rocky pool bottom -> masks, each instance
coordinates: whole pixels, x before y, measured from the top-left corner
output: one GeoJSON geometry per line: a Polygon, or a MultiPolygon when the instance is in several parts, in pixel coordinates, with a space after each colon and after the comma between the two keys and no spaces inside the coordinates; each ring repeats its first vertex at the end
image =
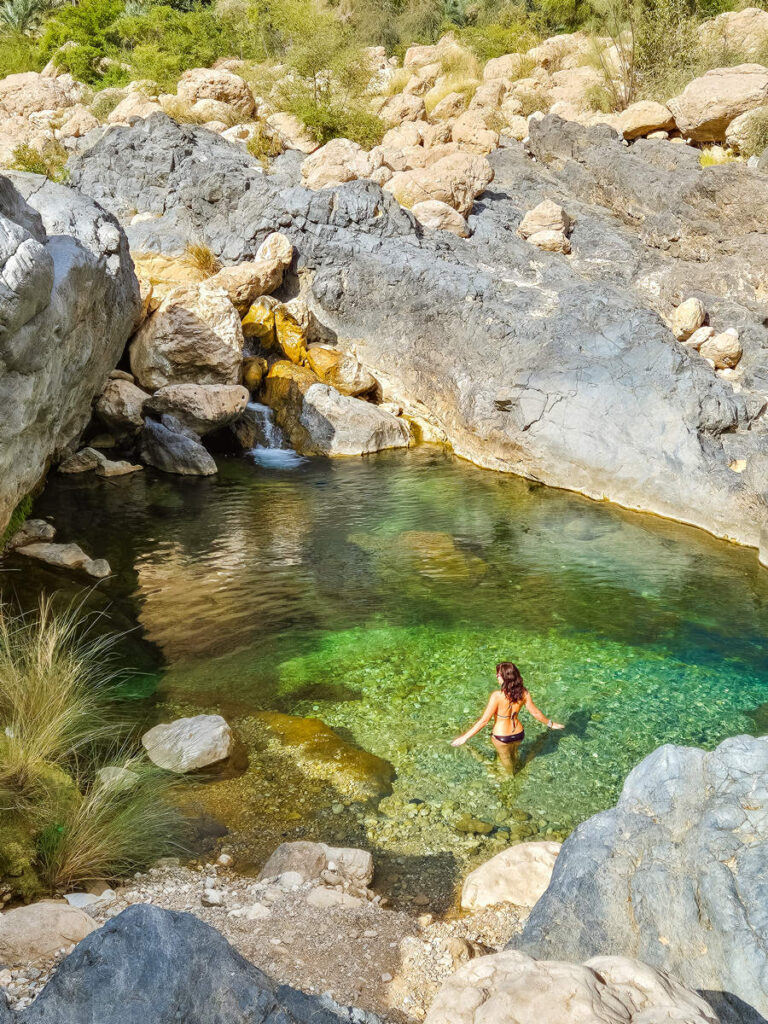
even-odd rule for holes
{"type": "MultiPolygon", "coordinates": [[[[396,902],[449,909],[455,883],[470,865],[517,839],[562,838],[590,814],[612,805],[629,770],[656,746],[669,742],[712,748],[728,735],[766,732],[768,577],[747,551],[712,540],[700,532],[480,470],[429,447],[357,460],[311,460],[286,468],[264,467],[247,459],[221,458],[217,477],[193,480],[142,473],[112,480],[52,476],[33,513],[51,519],[62,537],[109,561],[115,575],[86,594],[85,607],[105,613],[100,621],[123,633],[119,657],[132,671],[122,688],[136,717],[147,722],[202,710],[222,712],[243,740],[250,767],[193,789],[188,800],[228,827],[238,862],[259,865],[283,839],[308,838],[373,849],[380,881],[396,902]],[[498,660],[516,660],[541,709],[567,724],[564,733],[551,733],[528,718],[518,773],[511,777],[498,771],[486,732],[458,751],[449,741],[483,710],[498,660]]],[[[30,607],[40,590],[82,594],[84,583],[8,557],[2,590],[30,607]]]]}

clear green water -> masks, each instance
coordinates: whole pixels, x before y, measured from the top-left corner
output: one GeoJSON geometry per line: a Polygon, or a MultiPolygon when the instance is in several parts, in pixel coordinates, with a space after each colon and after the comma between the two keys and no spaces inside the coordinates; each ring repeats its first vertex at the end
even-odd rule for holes
{"type": "MultiPolygon", "coordinates": [[[[128,634],[124,656],[147,673],[134,679],[134,690],[238,717],[263,708],[319,717],[355,743],[393,762],[398,774],[395,797],[456,806],[488,820],[502,820],[510,806],[528,811],[539,834],[561,834],[614,800],[629,769],[665,741],[712,747],[729,734],[764,731],[768,698],[768,572],[758,568],[755,553],[713,541],[699,532],[475,469],[438,451],[424,448],[362,460],[305,462],[290,470],[263,468],[241,459],[224,459],[215,479],[186,480],[145,473],[115,480],[52,478],[34,513],[53,516],[62,539],[79,541],[92,554],[107,557],[117,575],[86,599],[128,634]],[[491,689],[497,660],[517,661],[539,707],[568,727],[554,735],[526,717],[521,770],[510,780],[489,769],[491,751],[486,732],[458,751],[448,741],[480,713],[491,689]]],[[[73,585],[17,559],[5,565],[4,586],[29,605],[38,589],[73,585]]]]}

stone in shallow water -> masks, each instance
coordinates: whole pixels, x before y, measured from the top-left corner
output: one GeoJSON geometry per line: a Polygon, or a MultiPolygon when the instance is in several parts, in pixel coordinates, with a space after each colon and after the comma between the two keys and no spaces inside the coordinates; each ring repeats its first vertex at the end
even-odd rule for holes
{"type": "Polygon", "coordinates": [[[154,727],[142,736],[142,744],[151,760],[160,767],[179,773],[183,773],[215,764],[229,757],[233,749],[233,737],[228,723],[220,715],[199,715],[191,718],[182,718],[170,723],[162,723],[154,727]]]}
{"type": "Polygon", "coordinates": [[[16,548],[18,554],[39,560],[57,568],[83,571],[90,576],[97,579],[105,578],[111,574],[111,569],[108,562],[104,559],[92,559],[75,543],[62,543],[38,542],[16,548]]]}
{"type": "Polygon", "coordinates": [[[55,537],[56,529],[52,524],[40,519],[28,519],[11,538],[7,545],[9,549],[13,549],[25,546],[37,541],[50,541],[55,537]]]}

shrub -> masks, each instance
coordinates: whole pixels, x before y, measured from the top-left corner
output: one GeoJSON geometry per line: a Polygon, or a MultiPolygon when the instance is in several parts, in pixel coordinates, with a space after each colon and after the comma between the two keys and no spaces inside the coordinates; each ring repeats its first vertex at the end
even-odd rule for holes
{"type": "Polygon", "coordinates": [[[522,116],[527,117],[531,114],[537,112],[547,113],[551,105],[551,100],[548,94],[542,89],[533,89],[528,90],[522,89],[516,92],[515,95],[522,105],[522,116]]]}
{"type": "Polygon", "coordinates": [[[40,151],[25,143],[15,147],[12,153],[11,169],[44,175],[54,181],[63,182],[67,180],[68,174],[65,166],[68,156],[66,149],[58,142],[48,141],[40,151]]]}
{"type": "Polygon", "coordinates": [[[6,544],[21,527],[30,514],[33,504],[33,500],[31,495],[27,495],[18,502],[11,515],[7,525],[0,539],[0,550],[6,544]]]}
{"type": "Polygon", "coordinates": [[[312,96],[297,90],[286,107],[306,125],[318,142],[324,144],[334,138],[341,137],[348,138],[366,148],[371,148],[380,142],[385,130],[383,122],[360,103],[353,101],[346,102],[322,99],[316,103],[312,96]]]}
{"type": "Polygon", "coordinates": [[[249,154],[259,160],[265,168],[269,166],[269,160],[279,155],[284,150],[276,134],[269,130],[264,122],[258,122],[255,127],[246,145],[249,154]]]}
{"type": "Polygon", "coordinates": [[[588,87],[585,91],[584,98],[592,110],[604,113],[611,113],[614,109],[614,97],[609,89],[604,84],[596,84],[588,87]]]}
{"type": "Polygon", "coordinates": [[[101,122],[105,121],[121,100],[122,96],[118,90],[109,90],[97,94],[90,106],[91,113],[101,122]]]}
{"type": "Polygon", "coordinates": [[[761,154],[768,146],[768,106],[754,110],[748,117],[743,144],[740,145],[740,152],[747,157],[761,154]]]}
{"type": "Polygon", "coordinates": [[[733,151],[720,146],[712,146],[703,149],[699,161],[703,168],[717,166],[733,162],[737,162],[739,159],[733,151]]]}
{"type": "Polygon", "coordinates": [[[479,86],[479,80],[475,78],[466,78],[460,75],[446,77],[436,85],[425,95],[424,100],[426,111],[429,116],[436,106],[447,96],[455,92],[462,93],[469,101],[479,86]]]}
{"type": "Polygon", "coordinates": [[[11,74],[41,69],[46,61],[41,57],[37,42],[25,34],[11,31],[0,34],[0,77],[5,77],[11,74]]]}
{"type": "Polygon", "coordinates": [[[150,864],[161,856],[184,851],[187,828],[180,811],[168,800],[173,784],[169,774],[144,761],[132,760],[123,756],[115,778],[105,782],[95,778],[87,787],[81,800],[49,801],[39,812],[41,827],[36,842],[40,878],[48,890],[54,891],[105,878],[110,880],[124,877],[150,864]]]}
{"type": "Polygon", "coordinates": [[[185,260],[191,265],[208,277],[213,276],[221,270],[221,265],[218,259],[209,247],[203,243],[191,243],[186,246],[185,253],[185,260]]]}

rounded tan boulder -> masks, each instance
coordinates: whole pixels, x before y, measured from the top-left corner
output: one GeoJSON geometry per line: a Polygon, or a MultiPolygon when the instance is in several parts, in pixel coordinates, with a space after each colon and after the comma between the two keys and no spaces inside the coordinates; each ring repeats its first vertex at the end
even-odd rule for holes
{"type": "Polygon", "coordinates": [[[725,139],[726,144],[737,152],[752,155],[757,143],[760,143],[765,133],[765,126],[768,122],[768,102],[740,115],[727,126],[725,139]]]}
{"type": "Polygon", "coordinates": [[[743,352],[738,333],[735,328],[730,328],[724,332],[717,334],[703,342],[699,348],[699,352],[701,356],[712,361],[716,369],[729,369],[735,367],[741,359],[743,352]]]}
{"type": "Polygon", "coordinates": [[[675,310],[672,317],[672,329],[677,341],[686,341],[703,325],[706,318],[706,310],[701,300],[695,297],[691,297],[680,304],[675,310]]]}
{"type": "Polygon", "coordinates": [[[438,200],[428,200],[414,205],[411,211],[417,220],[423,227],[434,230],[448,231],[460,237],[468,237],[470,233],[466,219],[456,210],[445,203],[438,200]]]}
{"type": "Polygon", "coordinates": [[[262,295],[270,294],[280,286],[283,278],[284,264],[276,259],[257,259],[233,266],[224,268],[206,281],[208,287],[218,287],[223,289],[241,316],[245,315],[255,300],[262,295]]]}
{"type": "Polygon", "coordinates": [[[465,216],[471,211],[474,201],[493,180],[494,172],[487,160],[479,155],[464,153],[453,153],[426,167],[394,174],[384,188],[392,193],[401,205],[412,208],[415,204],[429,200],[438,200],[447,204],[465,216]]]}
{"type": "Polygon", "coordinates": [[[221,102],[236,110],[243,117],[253,117],[256,112],[256,105],[253,94],[245,81],[239,76],[228,70],[221,68],[215,69],[195,68],[186,71],[182,74],[177,87],[177,94],[180,99],[191,106],[201,100],[208,99],[221,102]]]}
{"type": "Polygon", "coordinates": [[[408,121],[426,120],[426,108],[422,97],[409,94],[402,93],[392,97],[384,104],[379,112],[379,116],[385,124],[392,127],[408,121]]]}
{"type": "Polygon", "coordinates": [[[680,131],[688,138],[701,142],[721,142],[725,140],[727,128],[734,119],[745,112],[768,102],[768,68],[753,63],[712,70],[689,83],[680,95],[670,100],[668,106],[680,131]]]}
{"type": "Polygon", "coordinates": [[[307,157],[302,164],[302,183],[305,187],[315,190],[330,187],[360,178],[367,178],[382,165],[382,147],[367,152],[357,143],[345,138],[337,138],[331,140],[325,145],[307,157]]]}
{"type": "Polygon", "coordinates": [[[95,405],[96,414],[109,430],[118,436],[133,436],[143,427],[143,407],[149,396],[132,382],[120,378],[108,380],[95,405]]]}
{"type": "Polygon", "coordinates": [[[131,371],[141,386],[153,391],[168,384],[183,383],[218,384],[237,384],[240,380],[243,340],[240,318],[224,289],[204,285],[197,286],[182,286],[171,291],[140,328],[129,348],[131,371]]]}
{"type": "Polygon", "coordinates": [[[518,229],[520,237],[527,239],[536,234],[543,232],[556,232],[567,233],[570,227],[570,219],[563,208],[550,199],[546,199],[526,213],[518,229]]]}
{"type": "Polygon", "coordinates": [[[627,141],[657,131],[668,131],[675,128],[675,120],[667,105],[651,101],[640,101],[629,106],[617,116],[617,127],[627,141]]]}
{"type": "Polygon", "coordinates": [[[127,123],[133,118],[137,117],[143,119],[158,111],[163,109],[157,101],[137,92],[128,94],[111,112],[106,119],[109,125],[127,123]]]}
{"type": "Polygon", "coordinates": [[[283,148],[311,154],[320,148],[320,144],[301,121],[295,115],[285,112],[276,112],[266,117],[266,124],[276,135],[283,148]]]}
{"type": "Polygon", "coordinates": [[[175,416],[183,426],[187,427],[199,434],[204,435],[225,426],[238,418],[245,409],[249,398],[248,390],[243,385],[203,385],[187,383],[167,386],[159,389],[145,404],[145,410],[157,415],[168,414],[175,416]]]}
{"type": "Polygon", "coordinates": [[[510,903],[520,907],[532,908],[548,886],[561,845],[554,842],[542,841],[516,844],[502,851],[470,873],[465,880],[462,888],[461,901],[462,908],[470,911],[501,903],[510,903]]]}
{"type": "Polygon", "coordinates": [[[718,1017],[705,1000],[663,973],[637,960],[610,956],[594,958],[582,965],[555,961],[537,961],[517,951],[506,951],[470,960],[443,984],[426,1017],[426,1024],[592,1024],[630,1024],[634,1021],[660,1022],[683,1021],[687,1024],[718,1024],[718,1017]]]}
{"type": "Polygon", "coordinates": [[[50,956],[62,947],[77,943],[97,928],[96,922],[81,909],[53,900],[45,900],[23,907],[6,911],[0,915],[0,962],[12,965],[26,963],[50,956]]]}
{"type": "Polygon", "coordinates": [[[467,98],[465,94],[460,92],[450,92],[433,107],[431,114],[431,118],[435,121],[444,121],[461,115],[465,110],[467,106],[467,98]]]}
{"type": "Polygon", "coordinates": [[[476,110],[470,110],[465,113],[454,122],[452,129],[452,139],[461,146],[461,148],[470,152],[485,156],[499,146],[499,133],[486,127],[486,122],[482,113],[476,110]]]}

